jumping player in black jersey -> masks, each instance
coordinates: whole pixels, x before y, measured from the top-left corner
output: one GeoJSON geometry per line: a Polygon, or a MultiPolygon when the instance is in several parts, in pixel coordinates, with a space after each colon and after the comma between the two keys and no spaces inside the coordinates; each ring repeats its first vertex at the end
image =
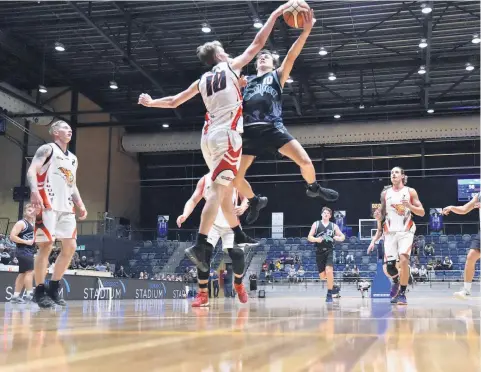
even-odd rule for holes
{"type": "Polygon", "coordinates": [[[311,31],[315,21],[312,11],[302,13],[304,18],[304,30],[297,40],[290,49],[281,65],[277,68],[277,62],[272,53],[266,50],[260,52],[256,59],[257,76],[248,76],[244,82],[245,88],[243,92],[244,125],[243,144],[243,150],[240,167],[234,184],[240,193],[249,199],[250,208],[245,222],[251,224],[258,218],[259,210],[266,206],[268,198],[256,196],[253,192],[251,187],[245,179],[245,175],[255,158],[265,152],[278,152],[294,161],[300,167],[301,173],[307,184],[307,195],[311,197],[321,197],[328,201],[334,201],[338,199],[338,193],[334,190],[323,188],[317,183],[315,169],[309,156],[300,143],[291,136],[283,124],[282,115],[282,90],[290,74],[296,59],[299,55],[311,31]]]}
{"type": "Polygon", "coordinates": [[[25,303],[20,294],[24,287],[26,291],[26,300],[31,301],[33,296],[32,292],[33,284],[34,255],[36,250],[34,244],[34,226],[36,214],[36,210],[32,204],[26,204],[24,208],[24,218],[16,223],[12,229],[10,235],[10,240],[17,244],[16,255],[19,266],[19,273],[16,279],[14,293],[10,303],[25,303]]]}
{"type": "Polygon", "coordinates": [[[334,282],[333,259],[334,241],[341,242],[345,240],[345,236],[336,224],[329,221],[332,216],[332,210],[327,207],[323,207],[322,212],[322,220],[314,222],[308,236],[308,241],[314,243],[316,247],[316,262],[318,267],[320,279],[322,280],[327,279],[327,284],[328,290],[326,300],[329,303],[333,301],[332,297],[333,293],[334,282]]]}

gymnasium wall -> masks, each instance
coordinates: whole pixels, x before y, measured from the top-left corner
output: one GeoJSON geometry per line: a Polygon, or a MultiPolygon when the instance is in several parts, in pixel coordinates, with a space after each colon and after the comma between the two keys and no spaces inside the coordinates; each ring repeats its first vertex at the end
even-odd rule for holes
{"type": "MultiPolygon", "coordinates": [[[[327,179],[332,179],[324,185],[340,191],[340,198],[338,202],[327,205],[334,209],[347,211],[347,224],[358,224],[358,219],[370,218],[370,203],[379,203],[381,189],[389,183],[389,170],[395,166],[403,166],[410,175],[408,185],[415,188],[418,192],[427,212],[433,207],[442,207],[457,203],[457,178],[479,178],[479,138],[465,141],[426,143],[425,147],[426,155],[423,165],[419,143],[395,145],[388,144],[376,146],[333,146],[326,148],[315,147],[306,149],[313,160],[319,179],[322,172],[328,174],[327,179]],[[328,159],[324,162],[320,161],[323,155],[328,159]],[[421,170],[426,169],[424,178],[421,170]]],[[[205,166],[189,166],[202,164],[202,157],[198,152],[185,155],[178,154],[169,156],[147,155],[141,156],[142,172],[142,180],[166,178],[171,180],[152,182],[142,182],[142,227],[155,227],[156,215],[170,215],[170,220],[174,222],[176,218],[182,211],[184,203],[191,195],[195,187],[196,180],[208,170],[205,166]],[[176,168],[171,166],[183,162],[187,166],[176,168]],[[168,164],[171,168],[158,168],[168,164]]],[[[305,194],[305,186],[299,173],[299,169],[294,163],[272,156],[262,157],[249,170],[247,179],[251,182],[254,192],[269,196],[269,204],[262,212],[255,226],[271,226],[271,212],[284,212],[284,225],[309,225],[320,216],[320,210],[324,204],[321,200],[308,198],[305,194]]],[[[199,205],[183,227],[192,228],[198,227],[201,209],[199,205]]],[[[446,221],[478,221],[478,213],[472,213],[465,216],[449,216],[446,221]]],[[[415,219],[420,222],[428,222],[428,216],[415,219]]],[[[169,228],[175,228],[175,223],[171,223],[169,228]]]]}
{"type": "MultiPolygon", "coordinates": [[[[109,128],[92,128],[78,128],[77,135],[76,154],[79,160],[78,179],[78,184],[80,192],[89,212],[88,220],[96,220],[98,213],[105,212],[107,193],[107,174],[109,135],[109,128]]],[[[123,132],[123,128],[113,128],[111,139],[111,159],[109,201],[109,212],[112,216],[129,218],[133,224],[138,223],[140,207],[139,168],[137,157],[123,152],[120,146],[120,142],[123,132]]],[[[20,184],[21,150],[0,136],[0,153],[2,176],[0,176],[0,217],[17,218],[18,204],[12,200],[12,187],[20,184]]],[[[71,97],[70,92],[49,103],[51,107],[58,111],[70,111],[71,97]]],[[[109,117],[106,113],[96,115],[80,115],[77,121],[85,123],[90,122],[108,121],[109,117]]],[[[79,93],[79,110],[100,110],[101,108],[79,93]]],[[[32,125],[31,132],[49,142],[48,127],[32,125]]],[[[32,152],[39,144],[31,136],[29,143],[32,152]]],[[[53,95],[63,88],[51,88],[47,94],[53,95]]],[[[49,98],[42,96],[44,100],[49,98]]]]}

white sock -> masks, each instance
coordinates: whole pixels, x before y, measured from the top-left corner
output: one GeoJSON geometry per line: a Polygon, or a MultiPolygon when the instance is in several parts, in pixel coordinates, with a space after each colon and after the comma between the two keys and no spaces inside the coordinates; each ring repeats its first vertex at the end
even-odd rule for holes
{"type": "Polygon", "coordinates": [[[27,296],[33,296],[33,290],[30,290],[26,292],[27,296]]]}
{"type": "Polygon", "coordinates": [[[14,298],[18,298],[20,296],[20,292],[14,292],[13,298],[14,296],[14,298]]]}
{"type": "Polygon", "coordinates": [[[470,292],[472,283],[464,282],[464,288],[468,291],[470,292]]]}

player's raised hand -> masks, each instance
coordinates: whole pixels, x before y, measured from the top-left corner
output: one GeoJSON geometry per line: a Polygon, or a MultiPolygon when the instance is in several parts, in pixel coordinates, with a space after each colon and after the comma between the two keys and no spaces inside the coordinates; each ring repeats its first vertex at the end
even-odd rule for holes
{"type": "Polygon", "coordinates": [[[442,212],[444,216],[445,215],[449,215],[449,214],[452,210],[452,206],[448,206],[448,207],[443,208],[442,212]]]}
{"type": "Polygon", "coordinates": [[[178,216],[178,217],[176,221],[178,227],[180,228],[182,224],[187,218],[186,216],[182,215],[178,216]]]}
{"type": "Polygon", "coordinates": [[[138,100],[138,104],[142,105],[146,107],[150,107],[152,103],[153,100],[149,94],[141,93],[138,100]]]}
{"type": "Polygon", "coordinates": [[[310,11],[303,12],[301,13],[304,21],[304,28],[303,28],[305,32],[310,32],[316,22],[316,20],[314,17],[314,13],[312,9],[308,10],[310,11]]]}

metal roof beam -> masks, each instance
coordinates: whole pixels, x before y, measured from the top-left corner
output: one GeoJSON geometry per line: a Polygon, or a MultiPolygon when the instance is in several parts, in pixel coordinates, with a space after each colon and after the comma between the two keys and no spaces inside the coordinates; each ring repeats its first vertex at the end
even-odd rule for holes
{"type": "Polygon", "coordinates": [[[372,105],[378,103],[380,99],[381,98],[387,95],[393,90],[399,86],[406,80],[410,78],[418,69],[418,66],[416,66],[403,77],[385,91],[379,95],[374,99],[371,102],[372,105]]]}
{"type": "MultiPolygon", "coordinates": [[[[451,86],[433,100],[436,102],[450,92],[460,84],[470,77],[470,76],[478,71],[479,71],[479,67],[476,67],[474,70],[470,71],[467,73],[457,81],[451,85],[451,86]]],[[[478,98],[479,100],[479,95],[478,98]]]]}
{"type": "Polygon", "coordinates": [[[451,5],[452,5],[457,9],[472,16],[472,17],[478,21],[480,20],[480,14],[478,14],[469,10],[463,8],[458,5],[457,2],[452,2],[451,5]]]}
{"type": "MultiPolygon", "coordinates": [[[[118,51],[122,56],[124,58],[146,78],[164,95],[167,95],[167,93],[159,82],[132,57],[128,55],[128,54],[119,43],[118,43],[110,36],[105,32],[86,14],[73,2],[67,2],[78,14],[84,21],[97,31],[97,33],[110,43],[114,49],[118,51]]],[[[174,112],[177,118],[182,119],[182,116],[179,109],[173,109],[174,112]]]]}
{"type": "MultiPolygon", "coordinates": [[[[356,36],[359,38],[363,36],[369,32],[370,31],[380,26],[391,19],[396,16],[403,11],[410,8],[410,6],[416,3],[416,1],[415,1],[408,4],[404,3],[403,4],[397,11],[379,22],[372,26],[368,28],[356,36]]],[[[352,38],[350,38],[350,39],[344,42],[338,47],[330,51],[331,54],[338,50],[342,49],[345,45],[349,44],[352,40],[352,38]]]]}

